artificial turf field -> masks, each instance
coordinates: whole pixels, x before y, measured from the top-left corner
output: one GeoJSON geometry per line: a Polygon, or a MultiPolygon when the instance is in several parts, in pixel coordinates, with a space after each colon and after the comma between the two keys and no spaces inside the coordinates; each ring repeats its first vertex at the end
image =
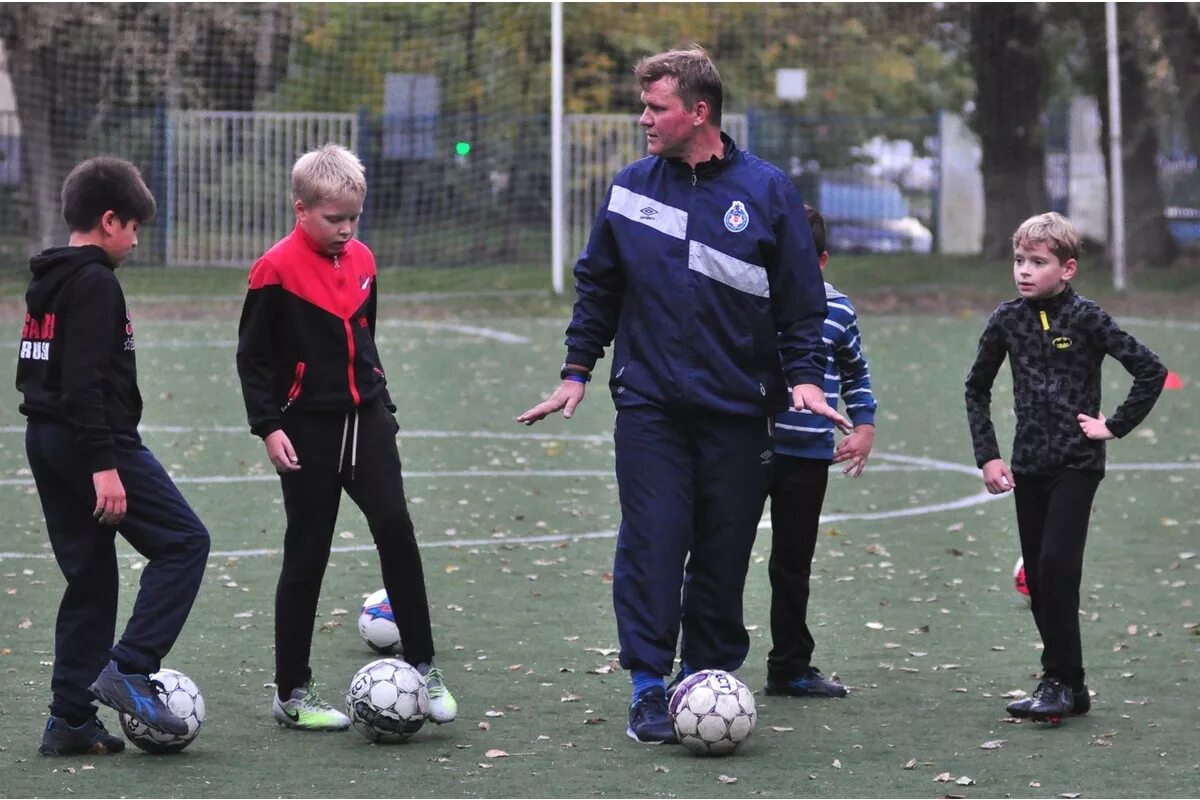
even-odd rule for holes
{"type": "MultiPolygon", "coordinates": [[[[1011,496],[985,501],[972,459],[963,411],[962,382],[984,320],[980,314],[863,315],[862,326],[880,409],[875,453],[862,479],[832,479],[815,563],[811,621],[817,641],[816,664],[853,688],[845,701],[758,698],[759,728],[733,758],[704,760],[675,747],[638,747],[624,736],[629,680],[616,666],[610,571],[618,517],[611,441],[612,405],[603,385],[593,384],[576,418],[520,427],[512,419],[555,385],[567,305],[515,300],[501,311],[434,309],[395,297],[381,304],[379,339],[398,413],[408,495],[422,545],[439,659],[461,708],[455,724],[426,727],[405,745],[374,746],[354,733],[310,734],[282,730],[271,719],[272,607],[283,521],[278,487],[258,441],[247,434],[233,361],[237,301],[132,296],[145,410],[144,437],[212,531],[212,553],[197,606],[166,664],[192,676],[205,693],[209,716],[195,744],[178,756],[154,757],[133,748],[120,756],[49,759],[36,754],[48,698],[54,619],[63,583],[47,546],[37,497],[29,478],[11,376],[0,389],[0,796],[495,796],[514,797],[666,796],[997,797],[1194,796],[1200,783],[1200,608],[1200,515],[1194,499],[1200,486],[1200,324],[1118,317],[1187,381],[1184,390],[1165,392],[1146,424],[1109,448],[1110,471],[1098,493],[1085,566],[1081,623],[1094,710],[1055,729],[1005,721],[1003,693],[1034,688],[1039,653],[1036,629],[1010,578],[1018,550],[1011,496]]],[[[317,621],[312,665],[326,697],[338,703],[353,672],[374,657],[356,635],[355,617],[362,598],[382,585],[368,533],[349,499],[343,503],[317,621]]],[[[756,692],[766,679],[769,535],[761,530],[745,597],[753,649],[740,677],[756,692]]],[[[1012,433],[1007,366],[996,388],[995,414],[1005,450],[1012,433]]],[[[126,546],[121,563],[123,616],[130,608],[142,563],[126,546]]],[[[1129,385],[1123,370],[1111,359],[1106,365],[1104,410],[1111,412],[1129,385]]],[[[14,334],[20,321],[9,302],[2,319],[14,334]]]]}

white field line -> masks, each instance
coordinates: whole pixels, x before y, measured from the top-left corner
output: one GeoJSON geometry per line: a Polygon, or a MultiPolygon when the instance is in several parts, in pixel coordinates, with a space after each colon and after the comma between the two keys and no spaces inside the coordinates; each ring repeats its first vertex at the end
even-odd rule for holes
{"type": "MultiPolygon", "coordinates": [[[[1007,495],[992,495],[982,491],[957,500],[886,511],[821,515],[821,523],[828,523],[850,520],[881,520],[915,516],[967,508],[1002,499],[1007,495]]],[[[523,545],[579,541],[593,539],[616,538],[616,529],[581,533],[434,541],[418,543],[421,548],[455,548],[503,545],[523,545]]],[[[892,454],[876,454],[876,460],[896,462],[897,466],[876,465],[875,471],[919,471],[938,470],[978,476],[979,471],[972,466],[921,457],[892,454]]],[[[490,475],[552,477],[584,476],[589,477],[610,477],[611,471],[522,471],[499,473],[476,472],[442,473],[409,473],[406,477],[439,477],[443,476],[486,477],[490,475]]],[[[1108,469],[1121,471],[1200,469],[1200,462],[1181,462],[1172,464],[1132,464],[1110,465],[1108,469]]],[[[260,557],[281,553],[280,548],[256,548],[256,549],[212,551],[209,557],[260,557]]],[[[0,552],[0,561],[23,559],[45,560],[53,557],[50,553],[0,552]]],[[[367,552],[375,549],[373,544],[334,546],[331,553],[367,552]]],[[[210,483],[276,479],[273,475],[241,477],[221,476],[221,481],[205,480],[210,483]]],[[[3,485],[31,485],[31,480],[4,481],[3,485]]],[[[759,529],[770,529],[769,516],[759,522],[759,529]]],[[[179,478],[178,483],[201,482],[201,479],[179,478]]],[[[137,554],[126,554],[125,558],[138,558],[137,554]]]]}

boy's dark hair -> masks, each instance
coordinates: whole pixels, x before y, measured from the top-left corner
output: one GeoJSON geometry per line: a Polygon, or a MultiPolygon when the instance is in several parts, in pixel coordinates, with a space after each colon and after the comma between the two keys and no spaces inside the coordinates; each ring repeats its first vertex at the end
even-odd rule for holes
{"type": "Polygon", "coordinates": [[[677,93],[687,110],[692,110],[698,101],[704,100],[709,106],[709,121],[713,125],[720,128],[723,97],[722,81],[715,65],[700,45],[693,45],[687,49],[669,51],[640,59],[633,71],[643,90],[653,83],[665,77],[674,78],[677,93]]]}
{"type": "Polygon", "coordinates": [[[822,253],[826,251],[826,224],[824,218],[818,210],[810,205],[804,204],[807,219],[811,229],[816,252],[818,256],[822,253]]]}
{"type": "Polygon", "coordinates": [[[143,223],[153,220],[156,214],[156,202],[136,166],[126,160],[113,156],[98,156],[82,162],[72,169],[63,184],[61,196],[63,217],[72,232],[87,232],[95,229],[106,212],[111,210],[124,225],[132,221],[143,223]]]}

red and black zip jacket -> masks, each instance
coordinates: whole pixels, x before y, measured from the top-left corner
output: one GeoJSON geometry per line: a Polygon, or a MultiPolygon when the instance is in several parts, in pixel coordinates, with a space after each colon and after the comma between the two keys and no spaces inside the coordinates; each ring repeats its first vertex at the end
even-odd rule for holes
{"type": "Polygon", "coordinates": [[[298,226],[270,249],[253,265],[239,326],[237,366],[251,431],[262,438],[281,428],[287,411],[346,412],[378,397],[394,412],[374,339],[377,297],[375,257],[365,245],[353,239],[336,259],[321,252],[312,238],[298,226]]]}

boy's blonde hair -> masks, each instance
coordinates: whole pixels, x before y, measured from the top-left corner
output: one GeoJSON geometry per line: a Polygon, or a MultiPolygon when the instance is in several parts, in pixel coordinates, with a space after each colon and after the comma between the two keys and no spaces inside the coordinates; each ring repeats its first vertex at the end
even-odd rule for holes
{"type": "Polygon", "coordinates": [[[1031,217],[1023,222],[1014,233],[1012,242],[1014,250],[1018,247],[1029,244],[1044,244],[1062,262],[1072,259],[1078,259],[1080,251],[1080,236],[1074,224],[1066,217],[1056,212],[1049,212],[1031,217]]]}
{"type": "Polygon", "coordinates": [[[307,206],[315,205],[325,200],[338,199],[349,196],[360,200],[365,197],[366,189],[365,171],[362,163],[354,153],[339,144],[328,143],[306,153],[297,160],[293,166],[291,180],[291,192],[293,200],[299,200],[307,206]]]}

